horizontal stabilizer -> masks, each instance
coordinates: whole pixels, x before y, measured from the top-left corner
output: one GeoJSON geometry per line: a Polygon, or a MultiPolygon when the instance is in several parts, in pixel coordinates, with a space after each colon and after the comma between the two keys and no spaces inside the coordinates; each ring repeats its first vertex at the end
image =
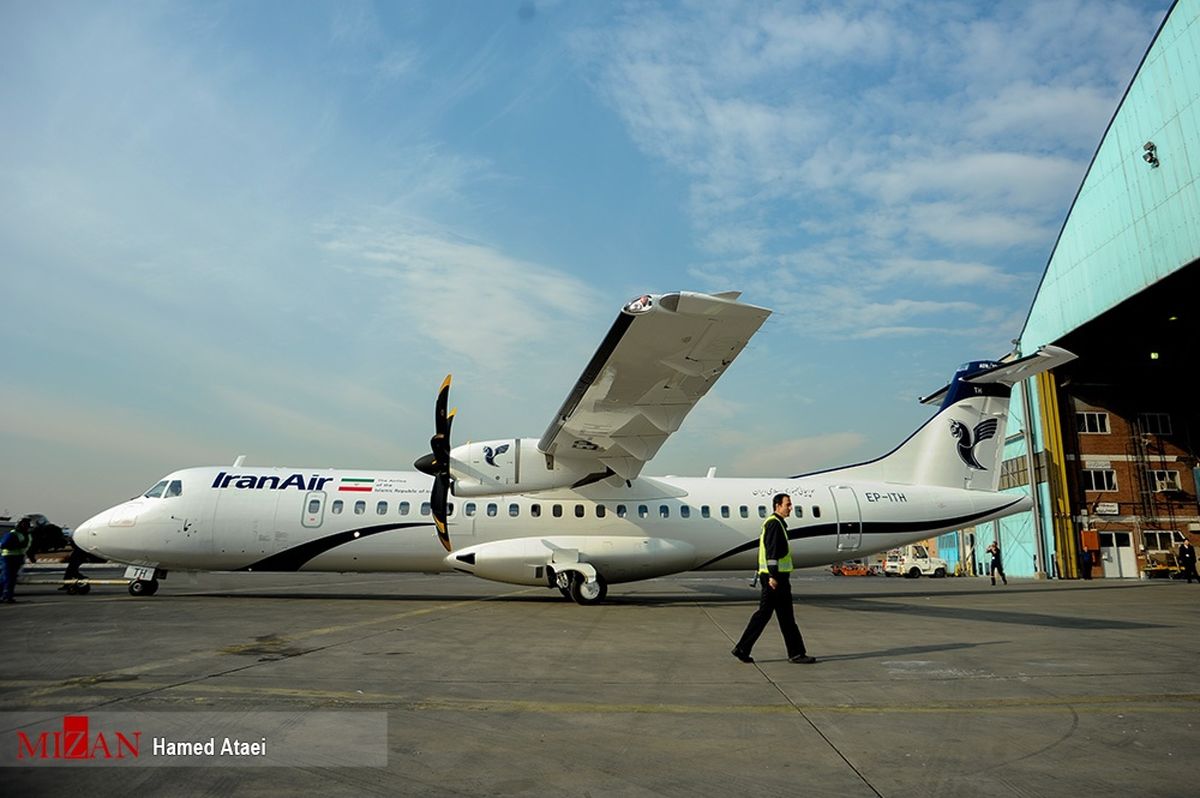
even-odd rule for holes
{"type": "MultiPolygon", "coordinates": [[[[1010,387],[1017,383],[1044,371],[1063,365],[1078,357],[1064,348],[1051,345],[1045,345],[1032,354],[1015,360],[996,364],[969,375],[960,377],[963,382],[974,384],[1002,384],[1010,387]]],[[[942,403],[952,386],[947,384],[937,391],[918,400],[923,404],[937,405],[942,403]]]]}

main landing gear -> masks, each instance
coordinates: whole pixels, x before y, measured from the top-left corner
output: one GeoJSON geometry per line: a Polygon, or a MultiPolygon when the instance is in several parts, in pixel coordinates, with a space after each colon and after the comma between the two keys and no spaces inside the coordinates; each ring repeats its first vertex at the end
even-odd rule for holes
{"type": "Polygon", "coordinates": [[[566,598],[570,598],[578,604],[585,606],[599,604],[604,600],[607,594],[607,585],[602,576],[597,573],[592,581],[588,581],[584,575],[576,571],[562,571],[555,574],[555,585],[561,594],[566,598]]]}

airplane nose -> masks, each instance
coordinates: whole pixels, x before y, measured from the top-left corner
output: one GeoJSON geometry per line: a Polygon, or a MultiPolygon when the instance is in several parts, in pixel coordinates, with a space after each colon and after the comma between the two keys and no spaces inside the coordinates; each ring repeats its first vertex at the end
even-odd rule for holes
{"type": "Polygon", "coordinates": [[[88,553],[103,557],[100,547],[101,530],[105,528],[105,520],[108,510],[89,519],[76,527],[72,539],[76,546],[88,553]]]}

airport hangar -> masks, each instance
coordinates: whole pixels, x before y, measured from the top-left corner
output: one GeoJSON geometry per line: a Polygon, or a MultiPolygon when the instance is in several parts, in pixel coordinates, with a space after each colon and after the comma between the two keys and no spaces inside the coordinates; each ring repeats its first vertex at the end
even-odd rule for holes
{"type": "Polygon", "coordinates": [[[1058,236],[1020,336],[1014,340],[1014,354],[1029,353],[1050,342],[1079,354],[1077,361],[1028,381],[1011,406],[1000,488],[1028,494],[1029,472],[1035,473],[1034,510],[971,530],[949,533],[937,539],[938,552],[953,565],[987,569],[986,547],[998,536],[1007,575],[1067,578],[1091,577],[1134,578],[1168,574],[1184,536],[1200,546],[1199,468],[1200,405],[1189,384],[1196,374],[1200,292],[1200,0],[1177,0],[1166,16],[1109,123],[1058,236]]]}

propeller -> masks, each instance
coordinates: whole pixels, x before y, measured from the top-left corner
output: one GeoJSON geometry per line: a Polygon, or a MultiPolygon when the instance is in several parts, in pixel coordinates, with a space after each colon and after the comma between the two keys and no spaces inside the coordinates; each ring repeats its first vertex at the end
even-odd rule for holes
{"type": "Polygon", "coordinates": [[[450,470],[450,432],[456,409],[447,412],[451,375],[447,375],[440,388],[435,405],[435,433],[430,441],[430,453],[419,458],[413,465],[417,470],[435,477],[431,493],[430,504],[439,540],[448,553],[452,550],[447,528],[448,500],[453,482],[450,470]]]}

